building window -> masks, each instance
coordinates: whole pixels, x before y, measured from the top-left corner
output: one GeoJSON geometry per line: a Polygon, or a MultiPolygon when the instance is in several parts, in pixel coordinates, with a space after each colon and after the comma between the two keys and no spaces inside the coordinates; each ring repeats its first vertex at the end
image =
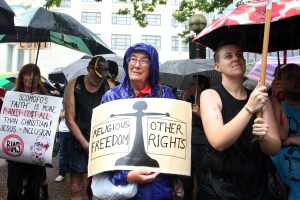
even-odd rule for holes
{"type": "Polygon", "coordinates": [[[251,64],[255,63],[255,58],[249,58],[249,63],[251,64]]]}
{"type": "Polygon", "coordinates": [[[71,6],[71,0],[61,0],[60,7],[65,7],[70,8],[71,6]]]}
{"type": "Polygon", "coordinates": [[[181,1],[183,0],[171,0],[171,5],[174,6],[179,6],[181,1]]]}
{"type": "Polygon", "coordinates": [[[82,12],[81,17],[81,22],[84,23],[99,24],[101,23],[101,13],[99,12],[82,12]]]}
{"type": "Polygon", "coordinates": [[[184,52],[189,52],[189,43],[185,43],[185,38],[181,38],[181,51],[184,52]]]}
{"type": "Polygon", "coordinates": [[[131,2],[131,0],[127,0],[124,2],[125,1],[116,0],[112,0],[112,3],[117,3],[130,4],[131,2]]]}
{"type": "Polygon", "coordinates": [[[179,23],[176,19],[172,18],[171,19],[171,26],[174,27],[178,27],[179,25],[179,23]]]}
{"type": "Polygon", "coordinates": [[[111,48],[117,50],[126,50],[129,46],[130,48],[131,42],[131,36],[129,35],[124,35],[112,34],[111,39],[111,48]]]}
{"type": "Polygon", "coordinates": [[[181,27],[189,27],[189,23],[187,19],[186,21],[185,21],[181,23],[181,27]]]}
{"type": "Polygon", "coordinates": [[[214,53],[210,48],[206,48],[206,58],[211,58],[212,60],[214,53]]]}
{"type": "Polygon", "coordinates": [[[126,25],[130,25],[131,23],[131,16],[130,14],[124,15],[120,15],[116,13],[113,13],[112,16],[112,24],[126,25]]]}
{"type": "Polygon", "coordinates": [[[179,36],[172,36],[171,41],[171,50],[174,51],[179,51],[179,36]]]}
{"type": "Polygon", "coordinates": [[[178,36],[172,36],[171,41],[171,50],[174,51],[189,52],[189,44],[187,43],[186,45],[185,40],[185,39],[178,36]]]}
{"type": "Polygon", "coordinates": [[[148,23],[148,25],[153,26],[160,26],[161,24],[161,15],[155,14],[147,14],[145,20],[146,18],[146,20],[148,23]]]}
{"type": "Polygon", "coordinates": [[[152,45],[153,46],[158,50],[161,50],[161,36],[155,36],[143,35],[142,38],[142,42],[148,44],[152,45]]]}
{"type": "Polygon", "coordinates": [[[174,27],[180,27],[178,26],[184,27],[188,27],[189,26],[188,21],[189,20],[183,21],[185,22],[180,22],[176,20],[176,19],[172,17],[171,20],[171,26],[174,27]]]}

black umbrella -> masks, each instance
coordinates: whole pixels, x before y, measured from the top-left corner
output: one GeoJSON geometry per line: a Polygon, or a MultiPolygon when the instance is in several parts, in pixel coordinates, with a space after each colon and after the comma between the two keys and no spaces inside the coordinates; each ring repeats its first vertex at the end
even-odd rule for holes
{"type": "Polygon", "coordinates": [[[68,15],[63,13],[53,12],[45,9],[41,7],[35,8],[27,8],[20,6],[12,6],[11,8],[15,11],[16,15],[15,22],[16,34],[8,34],[2,35],[1,43],[16,42],[52,42],[90,55],[107,54],[113,53],[105,43],[93,33],[88,29],[72,17],[68,15]]]}
{"type": "Polygon", "coordinates": [[[14,23],[14,15],[15,15],[11,8],[9,6],[4,0],[0,0],[0,34],[10,33],[14,33],[15,32],[14,23]]]}
{"type": "Polygon", "coordinates": [[[185,60],[175,60],[167,61],[160,65],[160,83],[163,84],[167,85],[180,89],[186,89],[193,74],[194,75],[203,75],[207,76],[210,80],[210,85],[213,86],[217,85],[221,83],[221,74],[218,72],[214,70],[214,63],[213,59],[187,59],[185,60]]]}

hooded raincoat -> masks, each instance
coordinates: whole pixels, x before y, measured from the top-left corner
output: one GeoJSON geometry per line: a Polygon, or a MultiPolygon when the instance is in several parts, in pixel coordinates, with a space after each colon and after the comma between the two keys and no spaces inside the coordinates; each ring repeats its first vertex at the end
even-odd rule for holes
{"type": "MultiPolygon", "coordinates": [[[[106,92],[102,99],[101,104],[107,102],[119,99],[137,98],[135,92],[131,87],[128,72],[128,61],[132,53],[136,51],[142,51],[146,52],[149,56],[151,61],[150,70],[150,75],[148,79],[151,87],[151,93],[143,98],[176,98],[168,86],[159,85],[159,67],[158,54],[156,50],[153,46],[146,44],[142,43],[138,43],[130,47],[125,53],[123,66],[125,73],[125,77],[121,85],[119,85],[106,92]]],[[[160,174],[154,181],[149,183],[138,185],[138,189],[137,193],[133,199],[136,200],[172,200],[172,179],[171,175],[165,174],[160,174]]],[[[122,171],[114,171],[112,181],[116,185],[125,185],[128,172],[124,170],[122,171]]]]}

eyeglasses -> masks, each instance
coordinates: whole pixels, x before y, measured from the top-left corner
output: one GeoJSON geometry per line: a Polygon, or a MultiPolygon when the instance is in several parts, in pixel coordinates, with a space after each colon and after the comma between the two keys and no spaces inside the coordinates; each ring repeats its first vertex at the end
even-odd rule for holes
{"type": "Polygon", "coordinates": [[[131,57],[133,58],[130,58],[128,62],[131,64],[136,65],[137,62],[139,62],[139,64],[143,67],[148,67],[150,63],[151,62],[147,59],[143,59],[139,60],[137,58],[131,57]]]}

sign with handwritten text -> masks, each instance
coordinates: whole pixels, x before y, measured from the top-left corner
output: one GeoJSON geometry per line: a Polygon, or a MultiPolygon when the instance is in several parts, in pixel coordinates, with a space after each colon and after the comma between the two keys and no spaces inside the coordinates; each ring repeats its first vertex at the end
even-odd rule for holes
{"type": "Polygon", "coordinates": [[[41,165],[52,165],[52,152],[54,144],[55,135],[59,118],[59,114],[62,106],[62,98],[50,96],[8,91],[5,96],[0,117],[0,139],[1,143],[0,152],[0,157],[9,160],[26,163],[41,165]]]}
{"type": "Polygon", "coordinates": [[[173,99],[151,98],[136,98],[134,99],[127,99],[117,100],[102,104],[93,110],[91,133],[90,136],[88,175],[91,176],[105,171],[118,170],[149,169],[154,172],[158,172],[174,174],[190,175],[191,153],[191,125],[192,115],[191,104],[187,102],[173,99]]]}

